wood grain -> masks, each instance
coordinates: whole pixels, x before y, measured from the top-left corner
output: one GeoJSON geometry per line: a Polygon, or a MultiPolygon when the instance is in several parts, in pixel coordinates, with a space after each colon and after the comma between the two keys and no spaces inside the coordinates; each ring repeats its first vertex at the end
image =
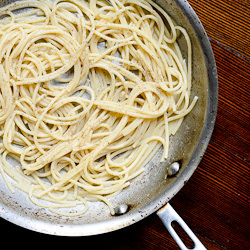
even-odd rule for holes
{"type": "Polygon", "coordinates": [[[226,46],[230,50],[239,53],[240,56],[244,56],[249,58],[250,54],[250,35],[249,37],[250,29],[249,23],[250,17],[249,4],[250,4],[249,0],[212,0],[204,1],[190,0],[189,2],[199,17],[205,28],[210,38],[220,44],[220,43],[226,46]]]}
{"type": "MultiPolygon", "coordinates": [[[[214,132],[206,152],[196,172],[181,191],[170,201],[172,205],[208,249],[217,250],[245,250],[250,249],[250,243],[249,239],[250,233],[250,190],[249,186],[250,174],[250,65],[250,0],[190,0],[189,2],[196,12],[204,26],[207,32],[214,52],[218,70],[219,82],[219,98],[218,113],[214,132]]],[[[155,213],[144,220],[129,227],[115,232],[97,236],[74,238],[66,238],[43,235],[20,228],[1,220],[1,228],[5,228],[4,235],[22,235],[43,243],[47,240],[51,243],[70,244],[78,247],[89,246],[93,249],[127,250],[134,249],[169,249],[174,250],[179,248],[164,227],[155,213]]]]}

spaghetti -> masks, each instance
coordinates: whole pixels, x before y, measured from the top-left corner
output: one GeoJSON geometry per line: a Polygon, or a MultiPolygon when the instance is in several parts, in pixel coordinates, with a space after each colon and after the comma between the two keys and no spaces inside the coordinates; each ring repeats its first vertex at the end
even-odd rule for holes
{"type": "Polygon", "coordinates": [[[12,191],[14,190],[6,175],[12,177],[15,186],[28,193],[31,201],[40,206],[47,207],[54,212],[69,216],[77,215],[87,211],[89,201],[104,201],[113,213],[115,212],[108,201],[128,186],[131,180],[143,172],[143,168],[161,146],[163,147],[162,161],[168,157],[169,137],[175,134],[181,124],[183,119],[193,108],[198,98],[196,97],[190,103],[191,79],[191,45],[187,32],[181,27],[177,26],[169,16],[151,0],[94,0],[60,1],[41,0],[37,1],[19,1],[0,9],[0,132],[1,174],[12,191]],[[184,34],[188,49],[188,60],[184,60],[177,42],[177,35],[184,34]],[[60,208],[71,208],[82,204],[84,208],[76,213],[66,212],[60,208]],[[11,167],[6,157],[12,157],[21,164],[17,167],[11,167]]]}

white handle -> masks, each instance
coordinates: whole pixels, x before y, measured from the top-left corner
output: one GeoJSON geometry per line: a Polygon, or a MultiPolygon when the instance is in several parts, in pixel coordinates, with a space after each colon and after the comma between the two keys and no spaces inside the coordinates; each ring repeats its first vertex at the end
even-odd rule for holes
{"type": "Polygon", "coordinates": [[[169,203],[166,205],[157,212],[157,214],[169,232],[180,248],[182,250],[187,250],[190,248],[187,248],[174,229],[171,224],[171,223],[176,221],[182,228],[187,234],[190,237],[194,244],[194,248],[191,249],[196,250],[207,250],[204,246],[191,230],[178,214],[176,212],[169,203]]]}

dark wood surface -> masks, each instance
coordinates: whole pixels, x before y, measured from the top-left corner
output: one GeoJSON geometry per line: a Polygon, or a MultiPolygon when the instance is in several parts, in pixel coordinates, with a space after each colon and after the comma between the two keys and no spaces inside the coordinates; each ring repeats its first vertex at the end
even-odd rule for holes
{"type": "MultiPolygon", "coordinates": [[[[218,70],[219,84],[219,100],[217,120],[212,138],[205,154],[196,172],[180,192],[171,200],[171,204],[206,247],[207,249],[220,250],[230,249],[235,250],[245,250],[250,249],[250,180],[250,59],[250,0],[190,0],[189,2],[196,12],[207,31],[215,56],[218,70]]],[[[1,229],[5,228],[3,235],[22,235],[48,246],[55,241],[71,243],[72,247],[83,248],[89,246],[89,249],[121,249],[125,250],[132,249],[179,249],[175,242],[163,226],[157,215],[153,214],[145,219],[127,228],[99,236],[71,238],[66,238],[44,235],[23,229],[1,220],[1,229]]]]}

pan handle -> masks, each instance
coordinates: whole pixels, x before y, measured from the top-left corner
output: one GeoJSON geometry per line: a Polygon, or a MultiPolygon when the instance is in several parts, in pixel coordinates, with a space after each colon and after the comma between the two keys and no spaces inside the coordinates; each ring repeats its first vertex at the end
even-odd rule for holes
{"type": "Polygon", "coordinates": [[[191,249],[196,250],[207,250],[204,246],[191,230],[183,220],[177,213],[169,203],[166,204],[166,205],[157,212],[157,214],[169,232],[180,248],[182,250],[187,250],[190,248],[187,248],[174,229],[171,224],[173,222],[177,222],[187,234],[190,237],[194,244],[194,248],[191,249]]]}

